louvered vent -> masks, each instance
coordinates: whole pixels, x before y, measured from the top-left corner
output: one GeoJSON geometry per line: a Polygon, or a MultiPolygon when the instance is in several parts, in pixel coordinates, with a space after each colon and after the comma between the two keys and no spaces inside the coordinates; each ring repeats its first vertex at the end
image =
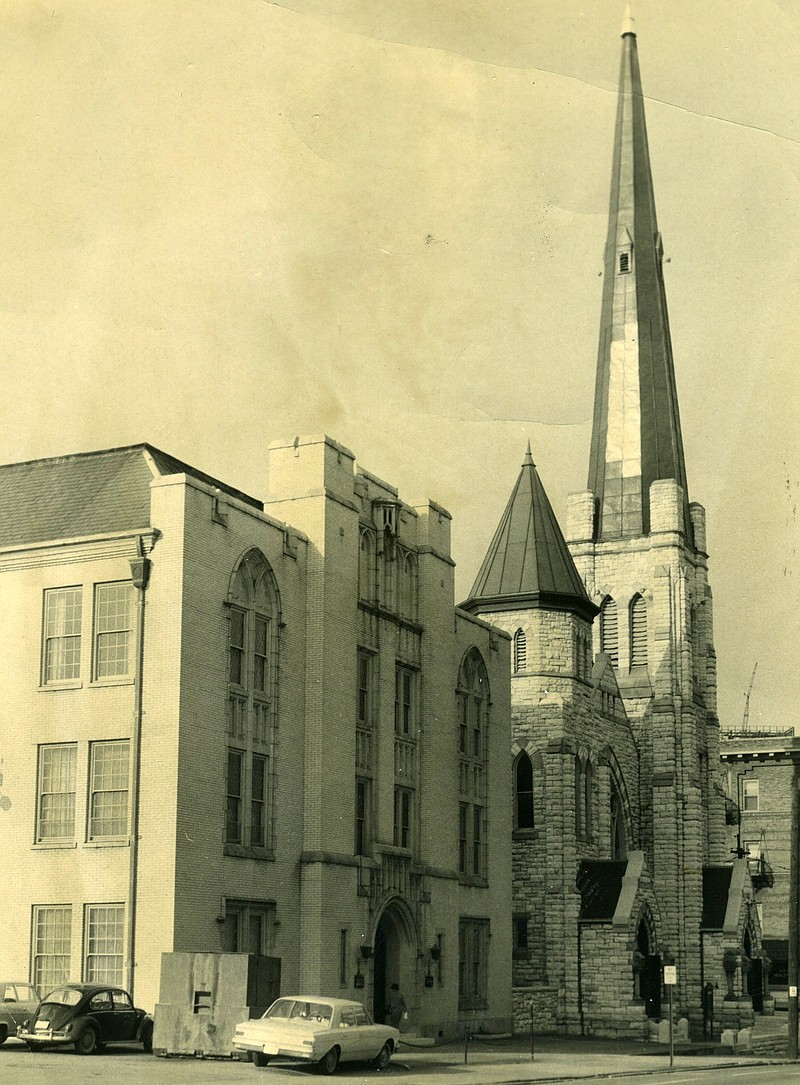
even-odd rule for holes
{"type": "Polygon", "coordinates": [[[647,666],[647,614],[645,600],[640,596],[636,596],[632,601],[630,609],[630,668],[647,666]]]}
{"type": "Polygon", "coordinates": [[[618,664],[619,649],[618,630],[618,616],[617,605],[613,599],[607,598],[602,605],[601,616],[601,635],[602,651],[608,654],[614,664],[618,664]]]}
{"type": "Polygon", "coordinates": [[[525,671],[527,666],[527,648],[525,632],[520,628],[516,633],[514,639],[514,671],[517,673],[525,671]]]}

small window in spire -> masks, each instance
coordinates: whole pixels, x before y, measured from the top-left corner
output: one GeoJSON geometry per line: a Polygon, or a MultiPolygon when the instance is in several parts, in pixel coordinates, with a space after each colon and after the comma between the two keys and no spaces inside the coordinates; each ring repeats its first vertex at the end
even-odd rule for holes
{"type": "Polygon", "coordinates": [[[629,273],[630,269],[630,252],[621,252],[619,255],[619,273],[629,273]]]}

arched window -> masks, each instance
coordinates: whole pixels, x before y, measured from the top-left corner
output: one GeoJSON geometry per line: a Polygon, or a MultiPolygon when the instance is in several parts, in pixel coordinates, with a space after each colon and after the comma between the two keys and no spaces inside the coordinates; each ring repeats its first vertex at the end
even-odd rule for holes
{"type": "Polygon", "coordinates": [[[624,807],[622,797],[613,779],[611,783],[610,806],[610,831],[611,839],[610,844],[611,858],[617,860],[626,858],[627,848],[624,807]]]}
{"type": "Polygon", "coordinates": [[[630,668],[647,666],[648,658],[647,629],[647,608],[644,598],[637,594],[632,599],[629,610],[630,630],[630,668]]]}
{"type": "Polygon", "coordinates": [[[459,837],[458,842],[459,874],[486,877],[485,821],[486,815],[486,742],[489,719],[489,688],[487,671],[480,652],[473,648],[464,658],[459,673],[457,691],[458,742],[459,764],[459,837]]]}
{"type": "Polygon", "coordinates": [[[515,828],[520,829],[534,829],[533,776],[533,767],[530,756],[523,750],[517,757],[514,768],[515,828]]]}
{"type": "Polygon", "coordinates": [[[584,834],[587,839],[591,838],[593,833],[593,822],[594,818],[593,805],[593,787],[594,769],[591,761],[587,759],[584,765],[583,790],[584,790],[584,834]]]}
{"type": "Polygon", "coordinates": [[[362,528],[360,535],[359,570],[359,598],[370,603],[375,601],[375,575],[376,571],[375,560],[375,539],[374,534],[370,529],[362,528]]]}
{"type": "Polygon", "coordinates": [[[227,669],[228,679],[225,843],[227,849],[270,849],[272,844],[272,801],[274,770],[274,741],[276,704],[275,687],[277,671],[277,631],[280,624],[279,599],[271,569],[261,553],[253,549],[241,560],[232,579],[228,598],[229,624],[227,669]]]}
{"type": "Polygon", "coordinates": [[[514,673],[524,672],[527,668],[527,651],[526,634],[521,628],[516,631],[513,644],[514,650],[513,662],[514,668],[514,673]]]}
{"type": "Polygon", "coordinates": [[[583,835],[584,825],[583,806],[585,798],[583,784],[583,765],[579,756],[576,756],[574,762],[574,771],[575,779],[574,783],[575,799],[575,826],[576,836],[580,839],[583,835]]]}
{"type": "Polygon", "coordinates": [[[400,579],[399,592],[399,611],[402,616],[414,620],[417,616],[417,595],[418,591],[417,562],[416,556],[413,552],[398,549],[398,574],[400,579]]]}
{"type": "Polygon", "coordinates": [[[613,663],[617,666],[619,658],[618,615],[616,602],[610,597],[606,597],[601,605],[600,622],[601,650],[609,655],[613,663]]]}

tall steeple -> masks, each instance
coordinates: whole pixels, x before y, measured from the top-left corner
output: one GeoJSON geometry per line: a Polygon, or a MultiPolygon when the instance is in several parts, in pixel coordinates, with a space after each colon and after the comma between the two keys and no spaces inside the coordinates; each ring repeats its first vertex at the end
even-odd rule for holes
{"type": "Polygon", "coordinates": [[[608,227],[592,439],[588,486],[595,496],[597,506],[596,541],[645,535],[650,531],[649,489],[653,480],[674,479],[683,488],[685,539],[691,541],[685,468],[665,292],[662,274],[663,249],[657,221],[634,25],[628,5],[622,30],[622,55],[608,227]]]}

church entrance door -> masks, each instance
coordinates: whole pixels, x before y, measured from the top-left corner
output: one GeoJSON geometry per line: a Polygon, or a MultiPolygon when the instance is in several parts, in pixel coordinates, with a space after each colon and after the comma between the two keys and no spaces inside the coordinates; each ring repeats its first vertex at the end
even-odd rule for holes
{"type": "Polygon", "coordinates": [[[410,966],[407,973],[407,965],[413,956],[413,921],[402,901],[394,900],[386,907],[377,925],[374,942],[373,983],[373,1016],[376,1022],[384,1022],[386,1018],[386,997],[392,983],[398,983],[407,1000],[408,996],[404,982],[406,975],[411,976],[410,966]]]}

